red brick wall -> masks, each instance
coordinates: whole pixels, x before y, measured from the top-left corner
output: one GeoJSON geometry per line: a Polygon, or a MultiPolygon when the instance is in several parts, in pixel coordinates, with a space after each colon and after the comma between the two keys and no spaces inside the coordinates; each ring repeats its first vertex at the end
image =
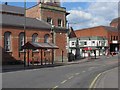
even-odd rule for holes
{"type": "Polygon", "coordinates": [[[111,37],[111,36],[115,37],[113,36],[117,37],[118,36],[118,32],[114,31],[116,32],[111,31],[107,31],[103,26],[97,26],[99,27],[87,28],[88,29],[79,30],[75,31],[77,37],[81,37],[94,36],[99,36],[106,37],[108,40],[109,45],[111,42],[112,44],[111,37]]]}
{"type": "Polygon", "coordinates": [[[115,41],[116,39],[117,35],[119,40],[119,37],[118,32],[115,32],[109,31],[108,34],[109,39],[108,37],[109,44],[110,42],[111,44],[114,39],[114,35],[115,37],[115,41]],[[111,37],[112,35],[112,39],[111,41],[111,37]]]}
{"type": "MultiPolygon", "coordinates": [[[[62,57],[62,50],[64,51],[63,55],[64,53],[64,58],[67,58],[67,52],[66,48],[67,42],[67,38],[66,33],[58,33],[60,32],[56,33],[55,37],[56,35],[56,41],[55,41],[57,46],[59,46],[59,48],[60,49],[56,50],[56,56],[57,56],[59,57],[55,59],[63,58],[62,57]]],[[[60,61],[60,60],[59,59],[59,61],[60,61]]]]}
{"type": "Polygon", "coordinates": [[[40,9],[38,5],[37,5],[32,8],[26,10],[26,15],[27,17],[36,18],[40,18],[40,9]]]}
{"type": "Polygon", "coordinates": [[[61,19],[63,21],[63,25],[61,25],[65,27],[66,22],[65,17],[66,19],[65,13],[53,10],[43,9],[41,11],[42,15],[41,16],[42,20],[48,21],[47,20],[48,16],[49,17],[53,19],[53,24],[56,26],[58,26],[58,19],[61,19]]]}
{"type": "Polygon", "coordinates": [[[107,32],[102,26],[98,26],[100,27],[96,27],[84,29],[80,30],[76,30],[75,33],[77,37],[83,37],[86,36],[84,37],[89,36],[103,36],[108,37],[107,32]]]}
{"type": "MultiPolygon", "coordinates": [[[[40,18],[42,20],[47,21],[48,16],[49,17],[53,19],[53,24],[56,26],[58,26],[58,19],[61,19],[63,22],[63,26],[66,27],[66,12],[63,12],[55,10],[41,8],[40,9],[39,5],[36,5],[36,6],[26,10],[26,15],[27,17],[36,18],[40,18]]],[[[55,6],[53,6],[53,9],[54,9],[55,6]]],[[[59,6],[59,8],[60,8],[60,7],[59,6]]]]}
{"type": "MultiPolygon", "coordinates": [[[[24,53],[22,52],[19,53],[19,43],[18,45],[19,41],[19,34],[22,32],[24,32],[24,30],[19,28],[5,27],[2,29],[2,42],[3,42],[1,47],[4,49],[4,33],[8,31],[11,32],[12,40],[11,39],[12,45],[12,52],[8,53],[5,53],[3,50],[3,56],[2,54],[3,58],[3,61],[7,61],[15,59],[16,60],[23,60],[24,56],[24,53]],[[20,58],[19,56],[20,54],[20,58]]],[[[56,42],[55,40],[57,47],[58,45],[59,49],[55,50],[56,54],[55,56],[57,60],[59,57],[61,57],[61,48],[64,52],[64,57],[68,56],[67,55],[67,52],[65,46],[66,48],[66,33],[59,34],[61,33],[56,33],[56,40],[55,38],[56,42]]],[[[49,34],[50,36],[50,40],[52,43],[52,37],[50,33],[50,30],[30,29],[26,29],[26,33],[27,39],[26,37],[27,41],[25,42],[30,41],[32,41],[32,35],[35,33],[39,34],[38,35],[38,42],[44,42],[44,36],[45,34],[49,34]]],[[[38,57],[40,61],[41,57],[39,53],[40,52],[34,52],[33,55],[34,53],[34,57],[38,57]]],[[[30,54],[30,58],[32,58],[32,51],[30,54]]],[[[44,52],[43,54],[43,59],[44,57],[44,52]]],[[[51,56],[50,58],[52,58],[51,56]]]]}

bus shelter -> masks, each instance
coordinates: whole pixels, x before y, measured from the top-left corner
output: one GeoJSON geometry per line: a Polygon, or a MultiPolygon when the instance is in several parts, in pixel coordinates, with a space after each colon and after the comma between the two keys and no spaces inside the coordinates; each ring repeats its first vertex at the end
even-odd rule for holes
{"type": "MultiPolygon", "coordinates": [[[[41,54],[40,57],[41,55],[41,59],[40,62],[41,60],[41,65],[43,65],[43,50],[51,49],[53,52],[55,49],[59,49],[58,46],[54,45],[56,44],[51,43],[47,43],[35,42],[27,42],[26,44],[22,46],[22,49],[27,50],[27,55],[28,67],[29,65],[30,60],[29,62],[30,58],[29,59],[30,50],[34,51],[32,50],[39,50],[37,51],[41,54]]],[[[52,62],[54,62],[54,54],[52,51],[52,62]]],[[[26,55],[26,54],[25,53],[25,55],[26,55]]],[[[26,60],[25,61],[26,63],[26,60]]]]}

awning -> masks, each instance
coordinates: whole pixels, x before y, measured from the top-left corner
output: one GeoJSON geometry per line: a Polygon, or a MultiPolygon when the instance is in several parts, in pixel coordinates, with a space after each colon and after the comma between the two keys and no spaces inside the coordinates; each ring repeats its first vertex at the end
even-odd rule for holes
{"type": "Polygon", "coordinates": [[[51,43],[46,43],[32,42],[27,42],[23,47],[22,45],[22,49],[59,49],[58,46],[55,45],[51,43]]]}
{"type": "Polygon", "coordinates": [[[89,51],[87,50],[92,50],[92,48],[90,47],[85,47],[83,50],[89,51]]]}

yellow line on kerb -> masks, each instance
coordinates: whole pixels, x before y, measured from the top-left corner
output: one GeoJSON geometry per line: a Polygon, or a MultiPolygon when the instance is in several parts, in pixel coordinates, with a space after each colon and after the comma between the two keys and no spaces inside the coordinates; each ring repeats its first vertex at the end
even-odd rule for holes
{"type": "Polygon", "coordinates": [[[100,74],[98,74],[92,82],[90,86],[89,85],[89,90],[91,90],[91,88],[93,88],[97,80],[102,74],[101,72],[100,74]]]}

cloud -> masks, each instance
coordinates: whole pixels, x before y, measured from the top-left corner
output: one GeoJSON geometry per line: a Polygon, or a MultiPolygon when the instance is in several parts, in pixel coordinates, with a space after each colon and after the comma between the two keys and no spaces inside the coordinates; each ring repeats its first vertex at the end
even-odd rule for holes
{"type": "Polygon", "coordinates": [[[61,0],[61,2],[119,2],[119,0],[61,0]]]}
{"type": "Polygon", "coordinates": [[[91,27],[96,26],[102,25],[106,25],[108,26],[112,19],[116,18],[117,16],[118,18],[118,3],[116,2],[90,2],[88,7],[86,9],[82,9],[82,7],[80,7],[72,9],[69,11],[67,11],[71,13],[70,14],[67,18],[69,23],[70,21],[71,25],[71,27],[72,25],[74,29],[78,29],[91,27]],[[72,23],[76,23],[77,24],[72,24],[72,23]]]}

